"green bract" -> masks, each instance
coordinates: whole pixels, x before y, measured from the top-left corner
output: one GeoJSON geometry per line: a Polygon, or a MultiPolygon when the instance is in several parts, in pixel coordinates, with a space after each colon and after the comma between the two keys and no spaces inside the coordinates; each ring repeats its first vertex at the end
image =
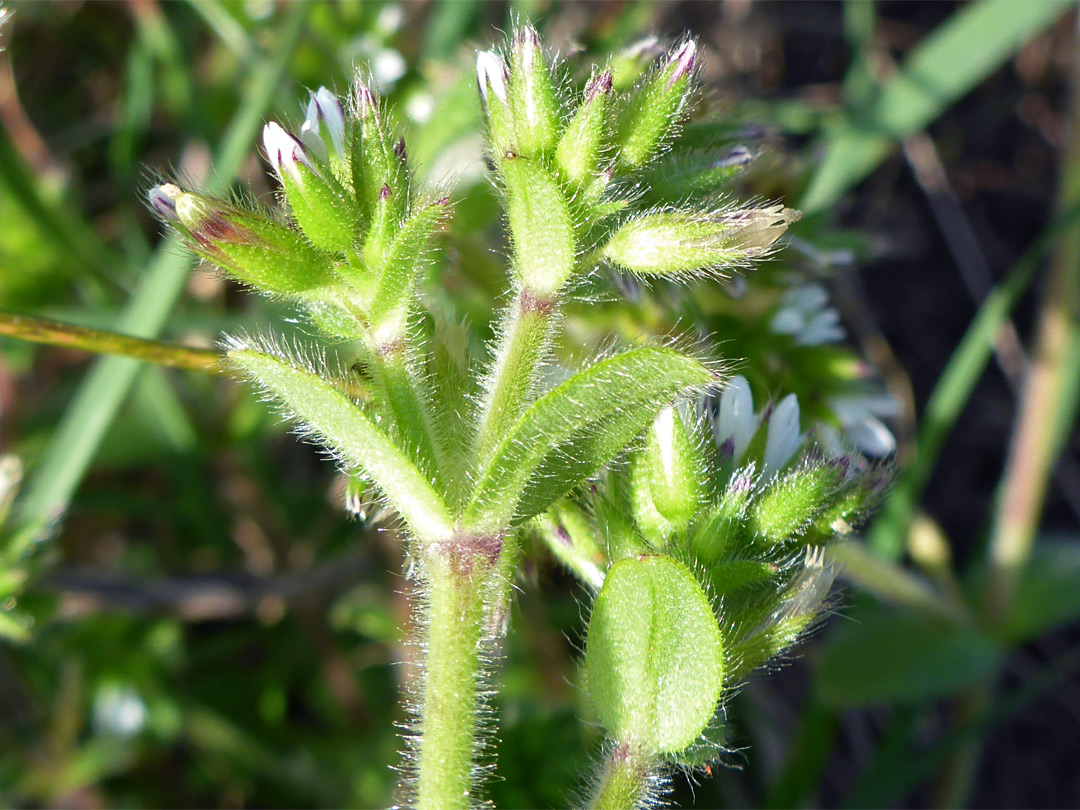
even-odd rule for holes
{"type": "Polygon", "coordinates": [[[589,693],[602,723],[617,741],[639,745],[652,754],[675,754],[692,745],[708,724],[716,708],[723,683],[723,651],[720,630],[708,600],[692,574],[680,563],[667,557],[647,556],[618,562],[609,571],[591,614],[586,647],[586,670],[589,693]]]}

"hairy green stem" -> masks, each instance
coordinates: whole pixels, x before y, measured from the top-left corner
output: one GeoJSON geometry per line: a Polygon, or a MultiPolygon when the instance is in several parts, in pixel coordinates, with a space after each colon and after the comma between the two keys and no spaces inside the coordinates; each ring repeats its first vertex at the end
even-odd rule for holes
{"type": "Polygon", "coordinates": [[[632,810],[646,806],[654,795],[656,778],[654,766],[638,747],[630,743],[619,743],[612,751],[605,764],[588,805],[589,810],[632,810]]]}
{"type": "Polygon", "coordinates": [[[188,370],[221,373],[226,371],[221,354],[215,350],[198,348],[130,336],[114,332],[75,325],[47,319],[0,312],[0,334],[28,341],[97,353],[124,356],[162,365],[188,370]]]}
{"type": "Polygon", "coordinates": [[[535,384],[539,366],[549,343],[557,309],[556,301],[537,297],[524,288],[504,316],[498,346],[483,405],[476,442],[475,458],[478,469],[483,469],[501,439],[507,434],[528,403],[535,384]]]}
{"type": "Polygon", "coordinates": [[[488,539],[454,538],[453,546],[437,549],[428,554],[425,576],[427,589],[427,631],[425,647],[425,671],[421,708],[416,805],[420,810],[452,810],[469,807],[475,772],[474,763],[478,737],[480,671],[488,588],[498,551],[487,548],[498,544],[488,539]]]}

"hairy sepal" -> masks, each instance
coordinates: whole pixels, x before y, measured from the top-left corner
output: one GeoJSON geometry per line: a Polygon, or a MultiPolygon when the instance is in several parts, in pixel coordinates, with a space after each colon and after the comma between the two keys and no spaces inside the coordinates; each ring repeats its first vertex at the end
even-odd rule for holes
{"type": "Polygon", "coordinates": [[[678,395],[691,389],[704,387],[715,381],[714,373],[698,360],[664,347],[644,347],[607,358],[580,372],[535,402],[520,418],[498,446],[480,478],[465,518],[466,524],[482,531],[496,531],[539,513],[558,498],[573,489],[622,450],[630,440],[644,430],[663,406],[671,403],[678,395]]]}
{"type": "Polygon", "coordinates": [[[501,167],[506,188],[508,224],[514,250],[514,270],[524,286],[532,295],[542,299],[552,299],[572,276],[575,264],[575,228],[567,201],[560,186],[540,163],[523,158],[506,159],[501,167]]]}
{"type": "Polygon", "coordinates": [[[369,307],[372,332],[377,343],[402,339],[405,334],[409,310],[414,300],[414,282],[430,255],[433,235],[447,212],[447,200],[440,200],[420,209],[407,220],[395,237],[381,267],[378,282],[369,307]]]}
{"type": "Polygon", "coordinates": [[[340,389],[323,379],[297,360],[251,348],[235,347],[228,352],[228,360],[261,387],[293,417],[313,439],[350,465],[358,466],[369,476],[414,533],[423,542],[442,542],[451,535],[450,519],[444,502],[402,449],[354,402],[340,389]]]}

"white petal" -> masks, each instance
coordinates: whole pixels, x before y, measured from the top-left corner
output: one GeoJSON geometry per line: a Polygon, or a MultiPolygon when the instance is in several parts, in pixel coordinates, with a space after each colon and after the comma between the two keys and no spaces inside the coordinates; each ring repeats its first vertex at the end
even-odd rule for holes
{"type": "Polygon", "coordinates": [[[345,146],[345,123],[343,107],[337,96],[324,87],[320,87],[314,97],[334,147],[338,154],[343,154],[345,146]]]}
{"type": "Polygon", "coordinates": [[[280,176],[287,173],[294,182],[298,184],[302,183],[302,177],[297,168],[297,163],[302,163],[314,171],[306,154],[298,141],[275,122],[271,121],[264,126],[263,133],[263,141],[265,150],[270,161],[275,170],[280,176]]]}
{"type": "Polygon", "coordinates": [[[666,480],[670,481],[674,480],[674,439],[675,415],[672,407],[668,406],[660,412],[654,424],[654,428],[666,480]]]}
{"type": "Polygon", "coordinates": [[[747,381],[743,376],[737,375],[729,381],[721,396],[719,413],[714,434],[718,445],[732,438],[734,445],[734,457],[737,462],[745,452],[753,436],[756,426],[751,390],[747,381]]]}
{"type": "Polygon", "coordinates": [[[777,311],[770,322],[770,329],[774,332],[779,334],[796,335],[804,328],[805,320],[803,313],[793,308],[782,308],[777,311]]]}
{"type": "Polygon", "coordinates": [[[477,54],[477,74],[480,91],[485,103],[489,101],[489,90],[501,101],[505,103],[507,98],[505,71],[505,64],[500,56],[493,51],[482,51],[477,54]]]}
{"type": "Polygon", "coordinates": [[[842,340],[846,334],[844,330],[839,324],[839,314],[835,309],[826,308],[814,315],[800,332],[796,340],[797,345],[812,346],[842,340]]]}
{"type": "Polygon", "coordinates": [[[763,474],[770,475],[783,468],[802,444],[803,438],[800,432],[800,412],[797,396],[789,393],[774,410],[769,419],[763,466],[763,474]]]}
{"type": "Polygon", "coordinates": [[[876,457],[882,457],[892,454],[896,449],[896,440],[886,426],[880,420],[867,414],[861,421],[845,426],[848,435],[858,448],[868,455],[876,457]]]}

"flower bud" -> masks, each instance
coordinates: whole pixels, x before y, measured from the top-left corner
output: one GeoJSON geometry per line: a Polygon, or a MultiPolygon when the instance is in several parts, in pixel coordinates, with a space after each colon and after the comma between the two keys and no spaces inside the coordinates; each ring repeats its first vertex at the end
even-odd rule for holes
{"type": "Polygon", "coordinates": [[[502,167],[507,196],[507,217],[514,248],[514,272],[532,295],[543,300],[551,300],[574,274],[576,258],[574,225],[563,190],[540,162],[519,158],[505,160],[502,167]]]}
{"type": "Polygon", "coordinates": [[[737,466],[749,446],[758,426],[758,422],[754,412],[752,396],[748,382],[743,376],[737,375],[728,382],[720,398],[719,413],[714,428],[714,437],[718,447],[730,446],[730,455],[737,466]]]}
{"type": "Polygon", "coordinates": [[[388,208],[384,189],[392,189],[394,193],[389,205],[390,221],[394,221],[406,212],[408,199],[406,169],[404,148],[395,151],[395,143],[380,117],[377,98],[365,84],[359,83],[356,88],[356,106],[359,123],[358,136],[353,139],[351,159],[353,182],[363,217],[370,222],[375,218],[380,207],[388,208]]]}
{"type": "Polygon", "coordinates": [[[643,166],[655,157],[669,139],[680,120],[687,101],[693,89],[693,80],[699,61],[695,41],[689,40],[669,55],[664,64],[652,74],[633,95],[630,103],[618,122],[615,141],[619,148],[616,161],[623,170],[631,170],[643,166]]]}
{"type": "Polygon", "coordinates": [[[592,78],[586,86],[583,100],[559,141],[556,152],[556,164],[564,177],[579,188],[599,171],[599,158],[606,133],[606,123],[607,107],[612,87],[612,74],[610,70],[606,70],[592,78]]]}
{"type": "Polygon", "coordinates": [[[774,205],[770,208],[710,216],[681,212],[663,212],[644,215],[621,226],[612,236],[602,252],[606,258],[632,272],[645,275],[678,276],[698,274],[738,265],[761,254],[782,235],[788,224],[796,218],[797,213],[774,205]]]}
{"type": "Polygon", "coordinates": [[[512,68],[509,85],[509,100],[514,128],[513,150],[518,156],[533,157],[547,153],[554,148],[558,134],[559,118],[555,88],[535,30],[529,25],[520,30],[514,38],[511,54],[512,68]]]}
{"type": "Polygon", "coordinates": [[[263,129],[264,147],[272,166],[280,179],[294,217],[301,228],[314,245],[323,250],[340,253],[347,251],[353,246],[357,233],[358,213],[353,199],[330,172],[319,173],[302,144],[275,122],[268,122],[263,129]]]}
{"type": "Polygon", "coordinates": [[[748,518],[749,525],[758,536],[772,544],[796,540],[811,527],[815,519],[833,499],[841,478],[841,472],[838,465],[827,463],[819,465],[805,465],[791,471],[772,482],[751,509],[748,518]]]}
{"type": "Polygon", "coordinates": [[[312,94],[306,112],[306,118],[300,130],[300,139],[310,152],[333,167],[341,165],[345,157],[345,124],[344,111],[339,99],[325,87],[320,87],[318,91],[312,94]]]}
{"type": "Polygon", "coordinates": [[[488,50],[477,53],[477,81],[483,109],[488,123],[488,135],[494,155],[498,161],[509,151],[513,151],[515,138],[513,117],[510,109],[508,92],[509,74],[505,61],[497,52],[488,50]]]}
{"type": "Polygon", "coordinates": [[[151,207],[162,220],[172,223],[177,221],[175,198],[181,190],[173,184],[164,184],[153,187],[148,194],[148,201],[151,207]]]}
{"type": "Polygon", "coordinates": [[[797,396],[789,393],[771,413],[768,420],[768,430],[764,454],[762,472],[765,477],[772,475],[785,467],[799,448],[803,444],[804,438],[800,431],[800,411],[797,396]]]}
{"type": "Polygon", "coordinates": [[[677,532],[685,531],[698,511],[703,493],[704,465],[700,452],[691,439],[682,420],[669,405],[660,412],[648,434],[645,446],[635,459],[632,477],[632,499],[638,524],[649,539],[656,541],[677,532]]]}
{"type": "Polygon", "coordinates": [[[181,233],[194,251],[243,282],[267,292],[288,295],[300,295],[333,283],[335,279],[328,260],[293,231],[261,216],[199,194],[185,192],[173,183],[153,187],[148,195],[152,206],[181,233]]]}

